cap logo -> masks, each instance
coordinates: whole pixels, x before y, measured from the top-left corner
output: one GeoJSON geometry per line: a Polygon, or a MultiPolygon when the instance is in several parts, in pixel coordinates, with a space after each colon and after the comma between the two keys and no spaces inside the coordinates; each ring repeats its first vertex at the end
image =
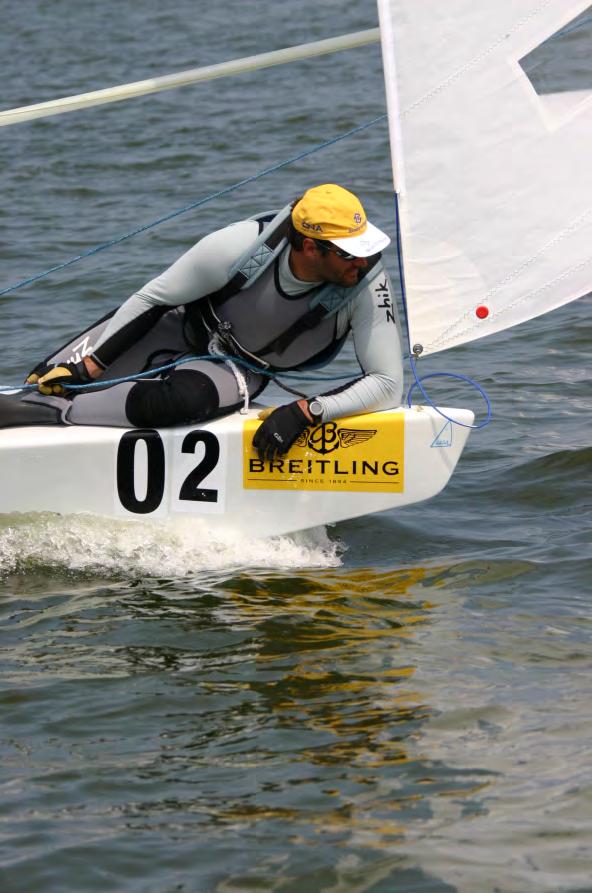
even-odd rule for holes
{"type": "Polygon", "coordinates": [[[322,227],[320,224],[316,224],[310,223],[306,221],[302,221],[301,224],[304,229],[315,232],[322,233],[322,227]]]}
{"type": "Polygon", "coordinates": [[[348,229],[349,234],[354,234],[360,232],[364,232],[366,228],[367,223],[363,216],[356,212],[353,218],[355,223],[356,224],[348,229]]]}

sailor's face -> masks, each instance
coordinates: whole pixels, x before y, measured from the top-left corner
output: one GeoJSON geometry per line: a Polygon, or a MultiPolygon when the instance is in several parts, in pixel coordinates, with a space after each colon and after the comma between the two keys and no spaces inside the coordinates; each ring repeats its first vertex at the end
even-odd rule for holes
{"type": "Polygon", "coordinates": [[[360,274],[368,267],[368,261],[364,258],[355,258],[346,259],[333,251],[328,251],[320,257],[320,265],[323,280],[344,287],[352,287],[356,285],[360,278],[360,274]]]}

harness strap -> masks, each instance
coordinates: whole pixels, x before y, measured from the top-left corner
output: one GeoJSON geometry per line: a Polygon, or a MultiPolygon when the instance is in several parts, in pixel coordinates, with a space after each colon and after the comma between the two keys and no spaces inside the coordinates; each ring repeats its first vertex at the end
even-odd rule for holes
{"type": "Polygon", "coordinates": [[[305,314],[294,322],[291,326],[278,336],[273,339],[267,344],[257,349],[256,353],[260,356],[270,352],[281,354],[292,342],[297,337],[304,332],[313,328],[327,315],[324,308],[321,304],[317,304],[313,309],[309,309],[305,314]]]}
{"type": "MultiPolygon", "coordinates": [[[[355,299],[360,292],[369,285],[382,269],[380,253],[368,259],[369,265],[355,286],[347,288],[328,283],[313,290],[308,309],[283,332],[255,351],[246,351],[230,332],[230,326],[218,317],[217,310],[244,289],[251,286],[277,259],[288,244],[287,234],[292,205],[287,205],[278,212],[271,212],[251,218],[259,223],[260,235],[229,270],[229,280],[224,286],[201,301],[196,311],[212,336],[215,332],[228,348],[267,368],[271,365],[261,358],[268,353],[281,354],[301,334],[316,327],[323,319],[336,315],[340,309],[355,299]]],[[[186,310],[190,323],[192,310],[190,304],[186,310]]]]}
{"type": "Polygon", "coordinates": [[[306,331],[312,329],[325,318],[335,315],[344,305],[352,300],[377,276],[381,269],[379,265],[380,255],[376,255],[369,260],[369,266],[356,286],[348,288],[340,288],[334,285],[328,284],[317,290],[310,303],[309,310],[292,324],[287,330],[265,345],[257,349],[257,356],[272,352],[280,354],[291,344],[294,339],[306,331]]]}
{"type": "Polygon", "coordinates": [[[291,213],[291,205],[287,205],[270,220],[268,215],[258,215],[255,219],[260,222],[260,226],[267,221],[254,244],[237,260],[230,270],[230,280],[216,294],[216,305],[221,305],[245,287],[255,282],[287,245],[287,223],[291,213]]]}

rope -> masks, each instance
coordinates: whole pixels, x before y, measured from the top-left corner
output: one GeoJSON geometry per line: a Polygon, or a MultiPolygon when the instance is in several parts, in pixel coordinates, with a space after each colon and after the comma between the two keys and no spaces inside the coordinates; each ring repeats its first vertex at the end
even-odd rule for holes
{"type": "Polygon", "coordinates": [[[363,131],[386,119],[386,113],[367,122],[283,161],[266,168],[229,186],[208,195],[182,208],[172,212],[120,236],[100,244],[70,259],[55,265],[40,273],[17,282],[1,290],[0,297],[39,280],[53,273],[64,269],[84,259],[121,243],[135,236],[228,194],[265,176],[277,171],[351,136],[363,131]]]}
{"type": "Polygon", "coordinates": [[[441,416],[448,421],[460,426],[477,430],[486,426],[492,420],[492,411],[491,402],[485,390],[474,380],[464,375],[447,372],[438,372],[432,373],[419,377],[412,357],[410,357],[410,363],[415,379],[408,392],[407,397],[407,405],[411,407],[411,395],[415,388],[418,387],[427,403],[441,416]],[[481,395],[486,403],[487,411],[487,418],[482,422],[475,425],[468,425],[453,418],[442,412],[432,401],[427,394],[422,384],[423,381],[436,377],[445,377],[463,381],[468,383],[474,387],[481,395]]]}
{"type": "MultiPolygon", "coordinates": [[[[247,381],[245,376],[234,359],[226,357],[225,362],[232,373],[235,379],[239,395],[243,400],[243,408],[239,411],[243,414],[247,414],[249,407],[249,394],[247,381]]],[[[209,353],[213,356],[221,356],[225,353],[222,348],[222,342],[219,334],[215,333],[212,337],[208,346],[209,353]]]]}
{"type": "MultiPolygon", "coordinates": [[[[238,364],[253,372],[270,378],[282,386],[276,378],[277,372],[264,369],[237,356],[225,355],[208,355],[188,356],[149,370],[111,379],[76,385],[60,384],[65,389],[72,391],[99,388],[103,388],[122,383],[152,377],[186,363],[197,361],[209,361],[238,364]]],[[[298,380],[328,381],[343,380],[351,377],[350,373],[334,375],[313,375],[309,373],[299,372],[281,371],[282,377],[298,380]]],[[[37,389],[37,384],[0,385],[0,393],[7,392],[37,389]]]]}
{"type": "MultiPolygon", "coordinates": [[[[427,403],[446,420],[464,427],[479,429],[485,427],[492,419],[491,403],[485,391],[473,380],[466,376],[443,372],[433,373],[419,377],[410,351],[409,358],[415,380],[408,392],[407,397],[409,407],[412,391],[418,386],[427,403]],[[485,421],[477,425],[467,425],[447,416],[431,401],[421,382],[433,377],[448,377],[467,382],[477,389],[487,404],[487,416],[485,421]]],[[[66,268],[84,259],[121,243],[139,234],[193,210],[317,152],[365,130],[386,119],[388,115],[384,114],[281,162],[277,163],[231,185],[208,195],[184,207],[154,220],[116,238],[112,239],[31,277],[19,281],[1,290],[0,297],[66,268]]],[[[236,374],[240,375],[234,364],[239,364],[250,370],[274,379],[279,386],[294,394],[300,394],[281,383],[276,377],[276,373],[265,370],[240,358],[222,355],[192,356],[143,372],[108,380],[79,385],[62,385],[67,390],[80,390],[106,387],[125,382],[154,376],[182,364],[198,360],[226,362],[236,374]]],[[[400,218],[397,193],[395,193],[396,237],[399,277],[408,343],[410,344],[409,327],[400,232],[400,218]]],[[[349,375],[320,376],[284,371],[281,377],[319,382],[347,379],[349,375]]],[[[37,385],[0,386],[0,393],[18,390],[36,389],[37,385]]],[[[247,406],[248,395],[244,400],[247,406]]]]}

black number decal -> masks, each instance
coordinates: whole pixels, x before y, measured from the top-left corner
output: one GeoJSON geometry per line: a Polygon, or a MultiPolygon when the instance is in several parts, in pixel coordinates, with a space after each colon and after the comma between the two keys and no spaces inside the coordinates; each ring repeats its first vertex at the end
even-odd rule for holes
{"type": "Polygon", "coordinates": [[[215,434],[207,430],[191,431],[183,440],[182,453],[194,453],[197,443],[203,443],[205,450],[204,455],[199,463],[187,477],[183,483],[179,495],[179,499],[184,500],[208,502],[217,502],[219,492],[215,489],[201,488],[200,484],[204,479],[217,465],[220,454],[220,448],[218,440],[215,434]]]}
{"type": "Polygon", "coordinates": [[[162,501],[165,481],[165,454],[162,439],[157,431],[149,429],[128,431],[122,437],[119,444],[117,459],[117,485],[119,497],[122,504],[128,511],[140,514],[147,514],[156,510],[162,501]],[[136,445],[141,439],[145,442],[147,450],[147,491],[143,500],[138,500],[135,491],[135,457],[136,445]]]}

